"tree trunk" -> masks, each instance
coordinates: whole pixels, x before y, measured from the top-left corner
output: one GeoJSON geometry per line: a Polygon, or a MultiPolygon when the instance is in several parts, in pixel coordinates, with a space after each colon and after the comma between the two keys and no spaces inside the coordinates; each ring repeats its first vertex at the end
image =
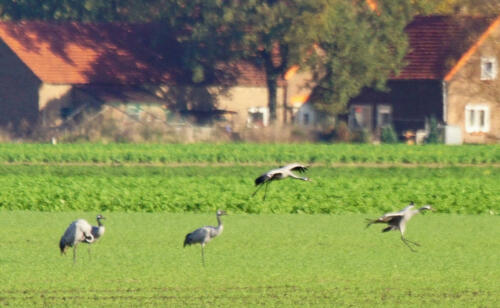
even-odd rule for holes
{"type": "Polygon", "coordinates": [[[277,111],[276,113],[277,105],[277,83],[279,76],[279,71],[274,65],[272,60],[272,56],[270,52],[262,51],[262,57],[264,61],[266,76],[266,83],[268,90],[268,99],[269,119],[269,123],[272,124],[274,123],[277,117],[277,111]]]}
{"type": "Polygon", "coordinates": [[[268,72],[266,75],[266,80],[268,91],[268,97],[269,119],[269,123],[272,124],[274,123],[277,117],[277,111],[276,113],[277,105],[277,75],[268,72]]]}

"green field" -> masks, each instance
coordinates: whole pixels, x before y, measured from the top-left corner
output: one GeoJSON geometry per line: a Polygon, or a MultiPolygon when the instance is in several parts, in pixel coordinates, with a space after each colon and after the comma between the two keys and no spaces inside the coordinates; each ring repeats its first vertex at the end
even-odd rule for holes
{"type": "Polygon", "coordinates": [[[262,202],[263,188],[254,199],[250,197],[254,190],[254,178],[272,166],[210,166],[176,167],[154,166],[114,166],[0,165],[0,208],[12,210],[63,211],[73,210],[96,211],[184,212],[213,212],[218,208],[224,208],[235,213],[316,213],[327,214],[381,212],[392,210],[411,201],[420,204],[433,204],[439,213],[500,214],[500,167],[457,167],[435,168],[420,167],[414,168],[393,167],[389,168],[314,167],[306,174],[314,180],[310,182],[287,180],[270,184],[266,202],[262,202]]]}
{"type": "Polygon", "coordinates": [[[230,144],[79,144],[59,144],[55,146],[48,144],[0,144],[0,162],[17,163],[111,163],[119,164],[126,163],[151,163],[155,164],[176,163],[199,163],[203,164],[218,163],[225,163],[278,164],[296,161],[304,163],[326,164],[345,163],[359,163],[382,164],[387,163],[410,164],[485,164],[500,163],[500,145],[475,145],[453,146],[438,145],[410,146],[402,144],[393,145],[349,144],[244,144],[230,144]]]}
{"type": "Polygon", "coordinates": [[[477,216],[427,213],[415,217],[409,224],[408,237],[422,244],[414,254],[400,241],[398,233],[380,233],[381,225],[364,229],[364,219],[373,215],[348,214],[340,215],[264,215],[231,214],[224,217],[225,232],[206,246],[206,268],[201,265],[199,246],[182,248],[183,235],[199,226],[216,223],[214,215],[192,214],[106,213],[106,235],[92,247],[92,259],[87,255],[87,246],[79,246],[77,263],[73,267],[71,255],[60,256],[57,245],[59,237],[72,219],[79,217],[93,219],[93,213],[49,213],[18,211],[7,211],[0,214],[0,250],[0,306],[121,306],[246,307],[261,306],[299,307],[318,306],[401,306],[495,307],[500,301],[500,221],[498,216],[477,216]]]}
{"type": "Polygon", "coordinates": [[[333,306],[442,307],[496,307],[500,299],[500,146],[446,146],[289,145],[224,144],[220,145],[42,145],[0,144],[0,306],[97,307],[117,306],[134,307],[152,306],[201,307],[329,307],[333,306]],[[73,266],[71,255],[59,256],[58,241],[68,224],[77,218],[85,218],[94,224],[97,212],[106,215],[106,235],[92,246],[92,260],[85,245],[79,246],[77,263],[73,266]],[[375,218],[384,212],[398,210],[411,201],[418,205],[431,204],[437,211],[415,216],[408,225],[407,237],[422,244],[415,254],[401,242],[398,232],[381,233],[382,226],[374,225],[365,230],[364,218],[375,218]],[[312,164],[307,174],[313,182],[286,180],[271,184],[265,202],[261,193],[252,198],[255,177],[269,169],[291,160],[312,164]],[[201,266],[200,246],[182,248],[183,236],[197,227],[216,224],[214,212],[219,208],[227,210],[224,233],[206,246],[206,267],[201,266]]]}

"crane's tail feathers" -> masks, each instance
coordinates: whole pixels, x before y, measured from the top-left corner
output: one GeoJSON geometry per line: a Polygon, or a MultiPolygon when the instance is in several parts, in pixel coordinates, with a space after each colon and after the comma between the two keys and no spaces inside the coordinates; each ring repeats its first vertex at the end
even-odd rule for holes
{"type": "Polygon", "coordinates": [[[255,185],[257,186],[262,184],[269,180],[269,177],[266,175],[263,175],[259,176],[259,177],[255,179],[255,185]]]}
{"type": "Polygon", "coordinates": [[[90,243],[94,242],[95,239],[93,235],[91,234],[84,234],[84,240],[86,243],[90,243]]]}
{"type": "Polygon", "coordinates": [[[187,234],[184,241],[183,246],[184,247],[191,245],[191,237],[190,239],[191,233],[190,233],[188,234],[187,234]]]}
{"type": "Polygon", "coordinates": [[[390,226],[385,228],[381,231],[383,232],[387,232],[393,230],[394,227],[392,226],[390,226]]]}
{"type": "Polygon", "coordinates": [[[61,238],[60,243],[59,241],[59,246],[61,253],[61,255],[65,254],[65,251],[67,246],[64,240],[64,238],[61,238]]]}

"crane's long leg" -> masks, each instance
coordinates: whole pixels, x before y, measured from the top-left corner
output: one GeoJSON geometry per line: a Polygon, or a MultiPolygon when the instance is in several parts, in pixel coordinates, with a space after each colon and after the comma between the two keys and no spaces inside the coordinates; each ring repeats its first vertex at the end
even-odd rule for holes
{"type": "Polygon", "coordinates": [[[264,196],[263,199],[264,201],[266,199],[267,191],[268,186],[270,182],[269,181],[264,185],[266,185],[265,190],[264,196]]]}
{"type": "Polygon", "coordinates": [[[252,195],[251,194],[252,197],[255,196],[255,195],[258,191],[261,187],[262,188],[263,185],[259,185],[252,195]]]}
{"type": "Polygon", "coordinates": [[[402,235],[401,238],[403,242],[403,244],[404,242],[406,246],[407,244],[407,246],[412,252],[416,252],[416,250],[409,245],[409,241],[407,241],[402,235]]]}
{"type": "Polygon", "coordinates": [[[417,246],[422,246],[418,243],[413,241],[411,241],[405,238],[405,240],[409,243],[413,244],[417,246]]]}
{"type": "Polygon", "coordinates": [[[204,246],[202,243],[201,248],[202,262],[203,266],[205,267],[204,252],[204,246]]]}

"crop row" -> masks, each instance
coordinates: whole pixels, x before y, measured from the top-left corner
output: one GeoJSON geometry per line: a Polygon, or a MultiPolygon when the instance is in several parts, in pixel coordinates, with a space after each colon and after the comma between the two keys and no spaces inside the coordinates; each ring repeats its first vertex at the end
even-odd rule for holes
{"type": "Polygon", "coordinates": [[[2,165],[0,169],[0,209],[17,209],[41,211],[68,211],[73,210],[98,211],[171,212],[210,212],[217,208],[224,208],[234,212],[249,213],[369,213],[396,210],[413,200],[417,205],[432,204],[442,213],[481,213],[500,214],[500,197],[498,186],[500,179],[500,168],[487,167],[407,168],[354,168],[350,167],[336,168],[312,168],[307,174],[314,180],[310,182],[286,180],[270,184],[267,194],[267,200],[263,201],[264,188],[253,199],[251,195],[255,188],[253,182],[254,178],[269,167],[233,166],[163,167],[151,166],[50,166],[2,165]]]}
{"type": "Polygon", "coordinates": [[[500,145],[467,145],[454,147],[441,145],[410,146],[401,144],[397,145],[339,144],[144,144],[140,145],[128,144],[60,144],[56,145],[44,144],[0,144],[0,162],[9,163],[155,163],[267,163],[283,163],[297,161],[308,163],[321,163],[325,164],[340,163],[373,163],[378,164],[389,163],[414,164],[418,163],[459,164],[479,164],[500,163],[500,145]]]}

